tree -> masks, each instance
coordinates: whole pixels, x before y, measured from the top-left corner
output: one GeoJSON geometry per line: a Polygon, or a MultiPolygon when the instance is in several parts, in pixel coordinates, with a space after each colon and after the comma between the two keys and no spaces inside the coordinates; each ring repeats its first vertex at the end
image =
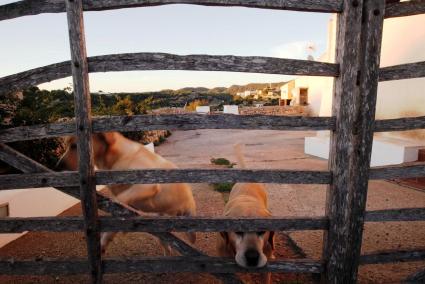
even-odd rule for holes
{"type": "Polygon", "coordinates": [[[186,107],[187,110],[191,111],[195,111],[198,106],[205,106],[209,104],[209,101],[205,99],[197,100],[199,99],[195,100],[189,103],[186,107]]]}

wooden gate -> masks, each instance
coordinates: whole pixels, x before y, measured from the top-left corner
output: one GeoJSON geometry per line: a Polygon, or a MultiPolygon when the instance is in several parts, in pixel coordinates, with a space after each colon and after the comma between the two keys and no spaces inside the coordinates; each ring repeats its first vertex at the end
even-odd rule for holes
{"type": "MultiPolygon", "coordinates": [[[[380,252],[364,255],[360,254],[364,222],[425,221],[425,208],[412,208],[365,212],[365,206],[369,179],[407,178],[425,176],[425,165],[390,167],[370,169],[373,132],[398,131],[425,128],[425,117],[406,118],[374,121],[378,81],[425,77],[425,61],[383,68],[379,68],[383,18],[409,16],[425,12],[425,0],[403,2],[379,0],[309,0],[303,1],[277,0],[117,0],[26,0],[0,6],[0,21],[30,15],[67,12],[72,61],[62,62],[0,78],[0,95],[72,75],[74,83],[76,121],[0,130],[0,159],[24,173],[0,176],[0,190],[51,186],[82,200],[84,217],[6,218],[0,219],[0,233],[31,231],[53,231],[58,232],[85,231],[89,256],[87,260],[13,261],[0,260],[0,274],[76,274],[89,273],[93,283],[101,283],[103,273],[132,272],[208,272],[227,282],[240,282],[233,272],[250,272],[234,264],[233,260],[210,257],[185,243],[170,232],[206,231],[307,230],[326,230],[322,261],[280,259],[269,263],[266,267],[255,271],[310,273],[321,273],[324,283],[355,283],[359,265],[401,261],[425,260],[425,250],[380,252]],[[252,8],[338,13],[337,53],[336,64],[299,60],[258,57],[196,55],[182,56],[160,53],[134,53],[86,57],[83,11],[90,11],[162,5],[168,4],[189,4],[211,6],[238,6],[252,8]],[[88,72],[130,71],[128,70],[179,70],[224,71],[335,77],[332,117],[293,117],[213,115],[146,115],[126,117],[91,118],[88,72]],[[104,171],[94,171],[91,138],[92,133],[108,131],[138,131],[160,129],[178,130],[207,129],[331,130],[331,149],[329,171],[251,170],[222,169],[206,170],[197,169],[104,171]],[[301,184],[329,184],[326,216],[314,218],[272,218],[264,219],[242,218],[153,218],[140,216],[131,208],[113,201],[95,190],[95,184],[181,183],[249,182],[301,184]],[[183,256],[176,257],[101,260],[100,231],[148,232],[167,242],[183,256]],[[54,172],[11,148],[4,143],[60,136],[77,135],[80,163],[78,172],[54,172]],[[109,212],[112,216],[100,217],[96,214],[98,209],[109,212]]],[[[423,279],[425,272],[420,270],[411,280],[423,279]]]]}

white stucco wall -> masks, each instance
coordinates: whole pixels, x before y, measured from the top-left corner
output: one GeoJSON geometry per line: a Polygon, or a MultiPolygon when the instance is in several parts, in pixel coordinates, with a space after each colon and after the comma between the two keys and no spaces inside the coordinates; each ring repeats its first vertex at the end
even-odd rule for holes
{"type": "Polygon", "coordinates": [[[239,113],[239,106],[237,105],[224,105],[223,108],[223,113],[228,114],[233,114],[238,115],[239,113]]]}
{"type": "MultiPolygon", "coordinates": [[[[9,203],[9,217],[33,217],[56,216],[65,210],[76,204],[78,200],[52,188],[35,188],[31,189],[11,190],[4,191],[0,191],[0,204],[5,203],[9,203]]],[[[20,234],[0,234],[0,247],[16,239],[25,233],[20,234]]]]}
{"type": "MultiPolygon", "coordinates": [[[[381,67],[402,64],[425,61],[425,27],[425,14],[413,16],[387,19],[384,22],[383,37],[381,59],[381,67]]],[[[425,78],[418,79],[400,80],[379,83],[378,90],[376,117],[378,119],[398,118],[412,116],[425,116],[425,78]]],[[[296,79],[296,87],[307,87],[311,111],[311,115],[327,116],[331,116],[333,84],[333,79],[329,78],[313,77],[301,77],[296,79]]],[[[335,51],[336,19],[334,15],[329,23],[328,31],[329,35],[327,51],[319,61],[334,62],[335,51]]],[[[386,133],[380,135],[419,140],[425,140],[425,130],[417,130],[413,131],[386,133]]]]}
{"type": "MultiPolygon", "coordinates": [[[[394,65],[425,61],[425,14],[415,16],[387,19],[384,23],[384,29],[381,62],[382,67],[394,65]]],[[[391,81],[379,83],[376,116],[377,119],[384,119],[425,115],[425,78],[391,81]]],[[[425,139],[425,130],[417,130],[413,131],[390,133],[386,135],[406,137],[413,139],[421,140],[425,139]]]]}

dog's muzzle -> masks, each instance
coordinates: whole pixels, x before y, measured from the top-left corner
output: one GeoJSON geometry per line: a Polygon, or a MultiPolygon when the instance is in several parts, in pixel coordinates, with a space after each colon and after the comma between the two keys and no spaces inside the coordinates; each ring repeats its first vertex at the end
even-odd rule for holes
{"type": "Polygon", "coordinates": [[[259,258],[260,256],[257,250],[256,250],[251,249],[246,251],[244,256],[245,256],[247,266],[251,267],[255,267],[258,266],[259,258]]]}

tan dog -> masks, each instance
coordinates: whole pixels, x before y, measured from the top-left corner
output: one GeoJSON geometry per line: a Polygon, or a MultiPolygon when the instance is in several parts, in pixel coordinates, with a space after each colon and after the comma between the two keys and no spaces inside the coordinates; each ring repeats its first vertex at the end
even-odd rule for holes
{"type": "MultiPolygon", "coordinates": [[[[273,250],[274,252],[274,232],[260,231],[262,232],[221,232],[217,239],[217,250],[219,255],[225,257],[234,257],[238,265],[247,268],[257,268],[266,266],[268,259],[274,259],[273,250]]],[[[229,199],[224,209],[224,215],[234,217],[269,217],[271,214],[267,206],[267,195],[263,184],[247,183],[238,183],[233,186],[230,194],[229,199]]],[[[240,145],[236,145],[235,150],[239,165],[243,168],[246,167],[244,161],[240,145]]],[[[271,274],[266,272],[264,282],[270,283],[271,274]]]]}
{"type": "MultiPolygon", "coordinates": [[[[180,216],[195,216],[196,207],[191,188],[188,184],[182,183],[176,184],[146,184],[124,185],[113,185],[108,187],[114,196],[122,203],[127,204],[143,212],[159,213],[159,215],[180,216]]],[[[95,164],[99,169],[110,170],[145,169],[172,169],[177,168],[174,164],[168,161],[159,155],[151,152],[141,144],[128,139],[119,133],[115,132],[93,134],[93,147],[95,164]]],[[[78,166],[78,157],[75,137],[68,137],[66,140],[68,148],[58,163],[58,167],[72,170],[76,170],[78,166]]],[[[103,253],[114,237],[116,233],[102,233],[101,244],[103,253]]],[[[162,243],[165,255],[171,255],[171,248],[166,244],[162,243]]],[[[188,238],[193,244],[196,239],[196,233],[186,233],[188,238]]]]}

